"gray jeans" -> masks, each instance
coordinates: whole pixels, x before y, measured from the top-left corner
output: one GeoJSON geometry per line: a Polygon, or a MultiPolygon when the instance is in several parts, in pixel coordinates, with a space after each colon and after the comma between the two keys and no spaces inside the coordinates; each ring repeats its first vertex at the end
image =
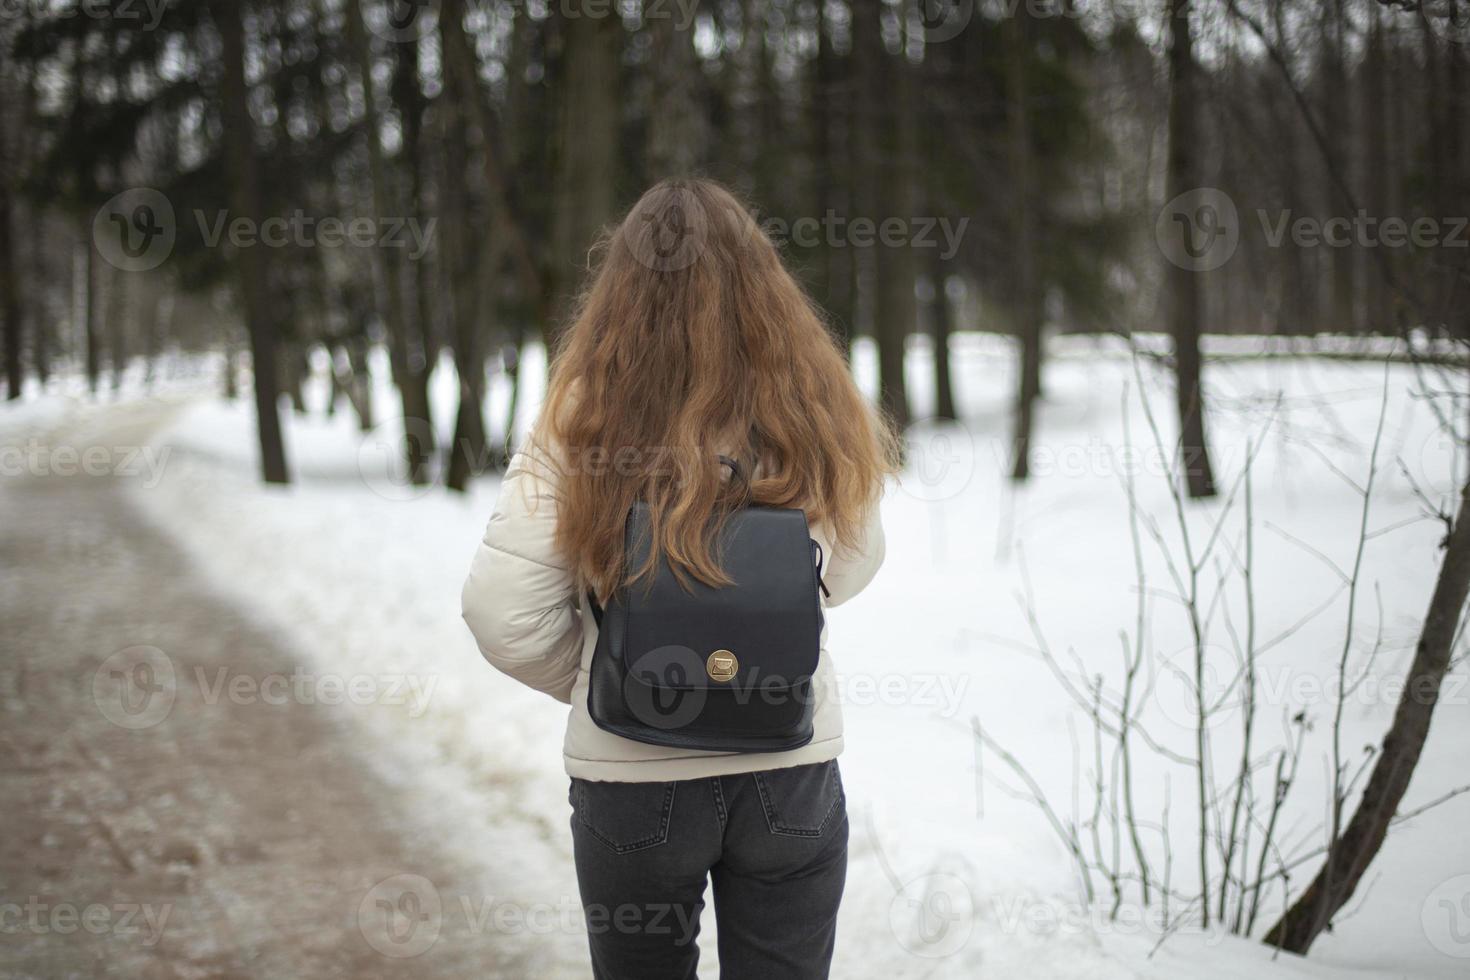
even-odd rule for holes
{"type": "Polygon", "coordinates": [[[699,920],[707,878],[713,883],[721,980],[810,980],[827,977],[835,943],[836,919],[845,881],[848,822],[839,769],[835,760],[823,763],[728,776],[659,783],[621,783],[571,779],[572,827],[576,867],[596,980],[692,980],[697,976],[699,920]]]}

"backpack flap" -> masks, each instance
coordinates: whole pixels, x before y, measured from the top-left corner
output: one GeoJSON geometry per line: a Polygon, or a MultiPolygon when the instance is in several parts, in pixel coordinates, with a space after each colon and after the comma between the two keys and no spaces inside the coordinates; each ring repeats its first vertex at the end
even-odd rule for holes
{"type": "MultiPolygon", "coordinates": [[[[817,596],[819,585],[806,518],[801,510],[752,507],[733,511],[723,527],[717,547],[722,567],[735,584],[717,589],[694,581],[681,584],[663,561],[652,576],[629,587],[617,598],[624,608],[620,649],[627,673],[651,686],[671,690],[783,690],[806,683],[817,668],[822,617],[817,596]]],[[[629,514],[626,543],[630,567],[638,567],[647,557],[651,539],[647,506],[639,503],[629,514]]]]}

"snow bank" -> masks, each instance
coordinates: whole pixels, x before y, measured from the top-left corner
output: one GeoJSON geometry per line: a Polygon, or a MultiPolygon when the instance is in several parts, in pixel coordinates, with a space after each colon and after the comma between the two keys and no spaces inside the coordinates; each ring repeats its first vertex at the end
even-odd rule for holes
{"type": "MultiPolygon", "coordinates": [[[[1131,429],[1139,502],[1175,542],[1171,504],[1127,358],[1094,356],[1086,345],[1047,367],[1032,485],[1015,492],[1006,481],[1012,358],[1005,345],[964,337],[954,351],[963,425],[914,427],[910,471],[884,498],[888,564],[865,596],[831,614],[831,645],[843,688],[849,742],[842,762],[854,830],[836,977],[1186,977],[1463,976],[1470,946],[1444,934],[1436,901],[1470,865],[1466,797],[1401,825],[1373,867],[1351,914],[1302,961],[1242,940],[1184,928],[1159,945],[1160,924],[1130,905],[1119,922],[1081,907],[1070,859],[1034,806],[1003,791],[1015,781],[992,754],[977,752],[973,719],[1019,758],[1064,816],[1089,809],[1090,732],[1041,659],[1017,597],[1028,579],[1040,626],[1056,655],[1116,684],[1122,672],[1121,633],[1135,629],[1134,567],[1122,476],[1124,423],[1131,429]]],[[[458,615],[459,586],[498,489],[489,479],[463,497],[405,487],[391,475],[394,423],[362,435],[345,409],[328,421],[317,389],[311,414],[288,421],[293,487],[267,489],[256,482],[249,405],[197,401],[162,439],[171,452],[164,482],[135,496],[223,588],[287,632],[311,670],[416,678],[431,690],[427,703],[373,704],[356,711],[405,789],[462,807],[465,827],[448,842],[472,860],[521,871],[516,903],[564,905],[575,898],[560,747],[566,708],[512,684],[482,663],[458,615]]],[[[1438,523],[1425,517],[1414,486],[1436,501],[1453,492],[1453,451],[1418,398],[1413,368],[1303,359],[1210,364],[1211,434],[1221,486],[1229,490],[1254,444],[1257,638],[1289,634],[1264,655],[1260,741],[1284,743],[1300,710],[1314,722],[1281,843],[1302,851],[1321,840],[1331,682],[1344,637],[1345,598],[1330,564],[1351,565],[1361,500],[1343,476],[1362,481],[1385,387],[1389,387],[1382,449],[1357,624],[1356,657],[1381,634],[1371,688],[1346,704],[1344,744],[1355,754],[1384,733],[1396,693],[1386,681],[1403,675],[1437,568],[1438,523]]],[[[1439,712],[1406,806],[1422,804],[1462,781],[1470,708],[1462,659],[1439,712]]],[[[1156,823],[1168,798],[1177,847],[1188,849],[1194,808],[1189,769],[1141,754],[1135,759],[1138,809],[1156,823]]],[[[1152,659],[1184,665],[1189,633],[1156,548],[1146,541],[1152,659]]],[[[1182,753],[1191,751],[1192,693],[1163,668],[1150,678],[1149,730],[1182,753]]],[[[567,927],[536,937],[548,976],[582,976],[583,937],[567,927]]],[[[1143,367],[1143,389],[1170,439],[1168,380],[1143,367]]],[[[1226,710],[1212,731],[1220,773],[1232,765],[1237,720],[1226,710]]],[[[923,346],[911,352],[909,370],[918,405],[932,401],[923,346]]],[[[1233,652],[1217,625],[1211,682],[1226,686],[1233,652]]],[[[438,419],[451,419],[452,372],[435,373],[438,419]]],[[[1189,507],[1192,531],[1204,537],[1222,502],[1189,507]]],[[[1190,854],[1175,854],[1176,882],[1192,891],[1190,854]]],[[[872,350],[857,350],[859,378],[872,387],[872,350]]],[[[1239,500],[1223,536],[1239,548],[1239,500]]],[[[490,411],[503,414],[507,393],[497,379],[490,411]]],[[[705,916],[705,963],[713,961],[712,917],[705,916]]],[[[532,418],[539,393],[530,392],[518,426],[532,418]]],[[[392,416],[391,392],[379,390],[381,418],[392,416]]],[[[1281,905],[1270,895],[1263,926],[1281,905]]],[[[1236,589],[1229,615],[1243,618],[1236,589]]]]}

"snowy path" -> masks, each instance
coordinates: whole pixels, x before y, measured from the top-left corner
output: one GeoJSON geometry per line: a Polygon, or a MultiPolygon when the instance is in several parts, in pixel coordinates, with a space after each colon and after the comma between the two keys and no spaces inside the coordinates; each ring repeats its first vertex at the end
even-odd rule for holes
{"type": "Polygon", "coordinates": [[[431,907],[473,872],[449,861],[363,756],[371,743],[342,710],[296,694],[274,698],[271,678],[290,678],[298,662],[289,649],[204,585],[202,576],[134,511],[120,487],[126,454],[173,413],[156,402],[111,408],[100,432],[66,427],[47,437],[52,451],[68,445],[112,461],[109,476],[41,474],[5,478],[0,499],[0,632],[7,652],[0,681],[0,781],[6,829],[0,841],[0,975],[10,977],[422,977],[531,975],[509,942],[466,919],[431,907]]]}

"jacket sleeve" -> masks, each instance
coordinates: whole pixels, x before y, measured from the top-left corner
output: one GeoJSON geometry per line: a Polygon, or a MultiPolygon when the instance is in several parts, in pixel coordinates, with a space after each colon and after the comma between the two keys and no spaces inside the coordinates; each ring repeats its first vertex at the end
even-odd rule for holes
{"type": "Polygon", "coordinates": [[[583,637],[575,575],[554,544],[557,507],[554,468],[541,456],[516,453],[507,469],[498,499],[462,590],[462,613],[484,657],[500,671],[567,704],[580,666],[583,637]]]}
{"type": "Polygon", "coordinates": [[[814,534],[823,545],[825,556],[822,577],[829,594],[825,599],[826,607],[835,607],[854,597],[870,583],[883,563],[886,551],[886,545],[879,504],[875,501],[864,524],[861,539],[851,551],[833,543],[826,529],[815,529],[814,534]]]}

